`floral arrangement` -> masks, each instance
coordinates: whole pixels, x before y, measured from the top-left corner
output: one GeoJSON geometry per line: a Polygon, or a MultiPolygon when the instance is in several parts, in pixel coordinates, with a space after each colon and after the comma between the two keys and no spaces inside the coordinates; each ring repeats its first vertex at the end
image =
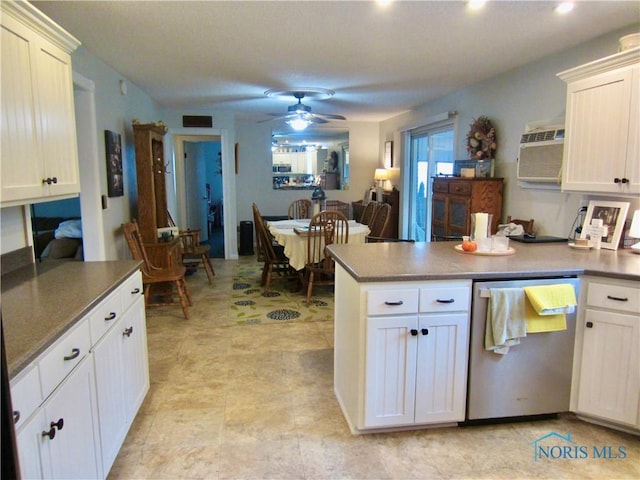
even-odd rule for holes
{"type": "Polygon", "coordinates": [[[486,116],[480,116],[470,124],[470,129],[467,135],[467,150],[471,158],[476,160],[483,159],[493,159],[497,148],[495,130],[490,121],[486,116]]]}

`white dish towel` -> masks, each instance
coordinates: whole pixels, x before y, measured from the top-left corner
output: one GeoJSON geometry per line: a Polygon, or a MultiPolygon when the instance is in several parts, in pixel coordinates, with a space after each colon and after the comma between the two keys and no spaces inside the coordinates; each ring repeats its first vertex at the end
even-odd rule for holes
{"type": "Polygon", "coordinates": [[[508,353],[510,347],[520,343],[519,338],[526,336],[526,298],[523,288],[491,288],[488,306],[485,333],[485,349],[495,353],[504,355],[508,353]]]}

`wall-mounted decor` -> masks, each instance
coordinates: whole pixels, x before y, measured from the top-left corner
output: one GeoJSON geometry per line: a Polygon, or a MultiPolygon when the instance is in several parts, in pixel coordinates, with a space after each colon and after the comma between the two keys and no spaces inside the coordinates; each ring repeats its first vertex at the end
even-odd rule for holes
{"type": "Polygon", "coordinates": [[[492,125],[490,120],[485,116],[480,116],[470,124],[470,129],[467,135],[467,148],[470,158],[478,160],[495,158],[495,154],[497,146],[496,139],[495,129],[492,125]]]}
{"type": "Polygon", "coordinates": [[[114,197],[123,196],[124,192],[122,159],[121,146],[121,135],[113,131],[105,130],[105,144],[107,168],[107,177],[108,197],[114,197]]]}
{"type": "Polygon", "coordinates": [[[393,142],[391,141],[386,141],[385,143],[384,158],[384,167],[388,169],[389,168],[393,168],[393,142]]]}
{"type": "Polygon", "coordinates": [[[617,250],[626,218],[629,206],[629,202],[619,202],[592,200],[589,204],[580,236],[581,239],[586,239],[590,230],[588,227],[592,225],[592,220],[602,220],[602,226],[606,228],[606,232],[601,239],[601,247],[606,249],[617,250]]]}

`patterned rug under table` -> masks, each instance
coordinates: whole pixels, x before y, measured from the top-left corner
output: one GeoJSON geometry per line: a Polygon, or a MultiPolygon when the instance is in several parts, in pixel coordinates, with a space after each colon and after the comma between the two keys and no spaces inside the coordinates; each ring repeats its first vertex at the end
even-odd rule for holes
{"type": "Polygon", "coordinates": [[[234,274],[232,295],[229,310],[229,322],[236,325],[293,322],[308,322],[333,320],[334,314],[334,301],[333,288],[324,286],[314,288],[311,304],[307,307],[306,302],[306,290],[291,291],[295,286],[295,281],[273,275],[269,291],[265,297],[261,284],[262,262],[254,264],[239,264],[234,274]]]}

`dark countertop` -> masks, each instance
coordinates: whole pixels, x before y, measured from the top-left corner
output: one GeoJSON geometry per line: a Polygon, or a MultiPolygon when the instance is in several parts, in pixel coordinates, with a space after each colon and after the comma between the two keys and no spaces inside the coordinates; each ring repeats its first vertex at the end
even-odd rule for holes
{"type": "Polygon", "coordinates": [[[510,242],[510,246],[516,250],[515,254],[507,256],[483,256],[456,252],[453,247],[460,242],[439,242],[421,243],[406,243],[335,244],[327,247],[336,261],[358,282],[382,282],[460,279],[471,279],[475,280],[544,277],[590,274],[640,281],[640,256],[628,250],[574,250],[564,243],[556,244],[529,244],[510,242]]]}
{"type": "Polygon", "coordinates": [[[123,281],[140,267],[141,262],[133,260],[98,262],[50,261],[24,267],[2,277],[1,296],[2,321],[9,374],[10,379],[16,375],[43,352],[62,334],[68,330],[109,294],[123,281]]]}

